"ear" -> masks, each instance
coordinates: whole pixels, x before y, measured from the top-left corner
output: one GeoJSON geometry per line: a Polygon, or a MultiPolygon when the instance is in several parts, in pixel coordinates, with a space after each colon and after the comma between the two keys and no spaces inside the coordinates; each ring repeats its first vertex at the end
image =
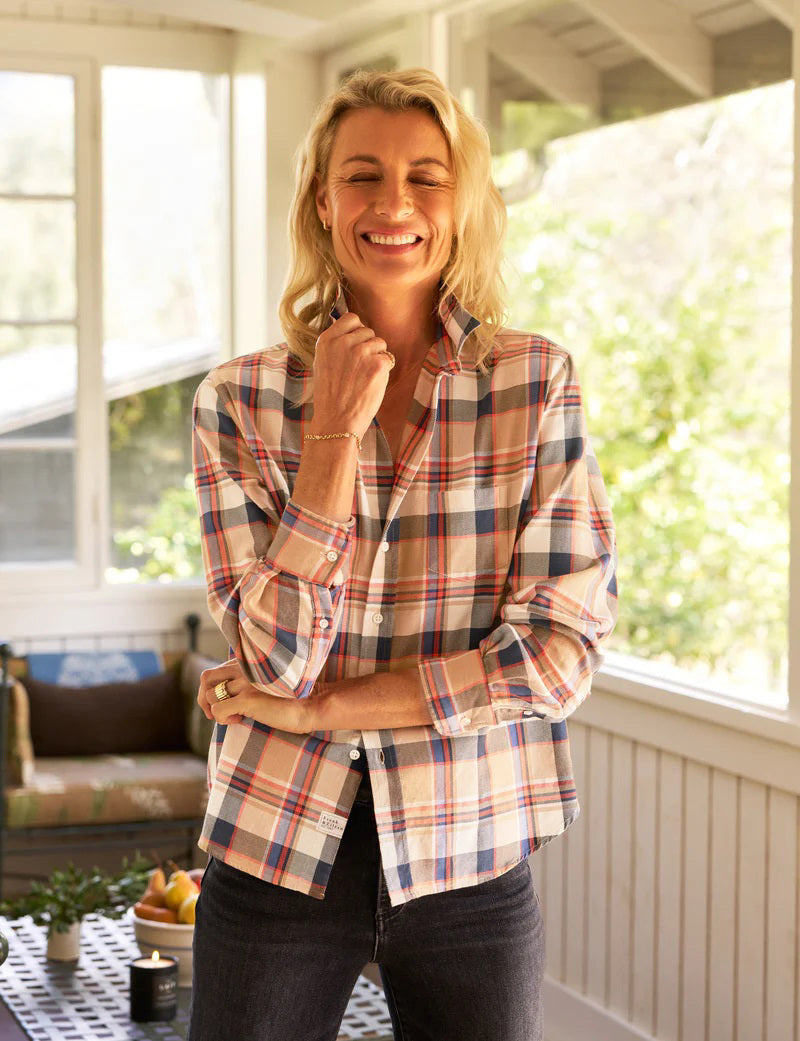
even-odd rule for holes
{"type": "Polygon", "coordinates": [[[327,221],[330,225],[331,221],[331,215],[329,205],[327,189],[320,181],[316,174],[314,180],[315,201],[318,214],[320,221],[327,221]]]}

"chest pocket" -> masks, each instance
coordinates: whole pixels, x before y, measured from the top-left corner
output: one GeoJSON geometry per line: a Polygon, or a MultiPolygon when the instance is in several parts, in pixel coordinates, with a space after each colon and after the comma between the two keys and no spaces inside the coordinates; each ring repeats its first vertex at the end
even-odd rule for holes
{"type": "Polygon", "coordinates": [[[437,513],[431,520],[429,569],[453,579],[472,581],[483,576],[507,574],[513,551],[519,506],[513,502],[514,489],[509,485],[492,485],[442,490],[437,493],[437,513]]]}

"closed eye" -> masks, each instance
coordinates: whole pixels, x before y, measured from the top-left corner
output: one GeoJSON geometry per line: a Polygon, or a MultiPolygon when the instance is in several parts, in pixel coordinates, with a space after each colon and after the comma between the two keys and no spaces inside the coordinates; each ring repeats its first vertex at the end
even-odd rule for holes
{"type": "MultiPolygon", "coordinates": [[[[348,183],[377,182],[380,178],[375,175],[357,175],[348,179],[348,183]]],[[[441,182],[432,181],[423,179],[415,178],[410,182],[419,186],[432,187],[439,187],[441,182]]]]}

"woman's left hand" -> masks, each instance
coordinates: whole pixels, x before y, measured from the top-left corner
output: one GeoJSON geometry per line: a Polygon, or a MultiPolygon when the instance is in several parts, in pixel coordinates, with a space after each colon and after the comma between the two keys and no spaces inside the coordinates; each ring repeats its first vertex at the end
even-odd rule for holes
{"type": "Polygon", "coordinates": [[[243,717],[251,718],[272,727],[293,733],[311,733],[314,729],[311,717],[311,699],[305,698],[300,700],[272,695],[252,684],[245,678],[238,660],[234,658],[221,665],[202,672],[197,701],[207,718],[224,725],[241,722],[243,717]],[[225,683],[230,698],[219,701],[215,694],[215,688],[221,681],[225,683]]]}

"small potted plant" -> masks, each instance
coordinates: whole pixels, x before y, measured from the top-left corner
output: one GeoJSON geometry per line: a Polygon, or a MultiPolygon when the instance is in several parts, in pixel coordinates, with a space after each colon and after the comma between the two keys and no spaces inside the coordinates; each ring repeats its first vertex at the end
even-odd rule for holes
{"type": "Polygon", "coordinates": [[[0,915],[12,919],[30,915],[36,924],[47,926],[47,957],[58,961],[74,961],[78,959],[80,946],[80,924],[85,916],[94,913],[111,918],[120,918],[142,890],[152,866],[150,862],[138,856],[130,864],[125,858],[121,871],[115,875],[109,875],[95,866],[88,871],[79,870],[71,862],[65,870],[56,869],[46,882],[32,882],[30,892],[20,897],[0,902],[0,915]]]}

